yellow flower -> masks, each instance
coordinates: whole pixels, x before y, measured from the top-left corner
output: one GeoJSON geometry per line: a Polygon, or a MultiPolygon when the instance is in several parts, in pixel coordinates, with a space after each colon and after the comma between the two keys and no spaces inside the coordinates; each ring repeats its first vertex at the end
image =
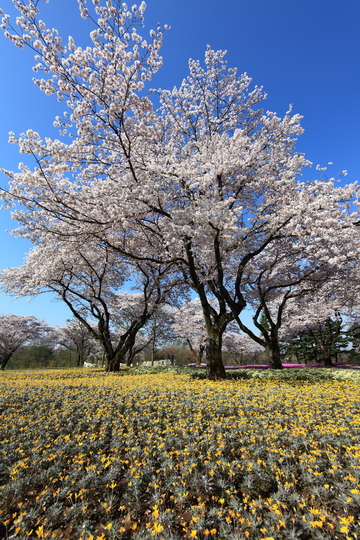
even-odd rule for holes
{"type": "Polygon", "coordinates": [[[345,479],[343,480],[349,480],[353,482],[356,482],[356,478],[351,474],[349,474],[343,478],[345,479]]]}
{"type": "Polygon", "coordinates": [[[319,527],[321,528],[323,526],[323,522],[321,521],[316,520],[314,521],[310,521],[311,526],[314,528],[319,527]]]}
{"type": "Polygon", "coordinates": [[[320,513],[321,512],[317,509],[311,508],[310,507],[309,512],[315,515],[319,515],[320,513]]]}
{"type": "Polygon", "coordinates": [[[194,529],[193,529],[190,534],[190,537],[193,538],[198,538],[197,535],[197,531],[194,529]]]}
{"type": "Polygon", "coordinates": [[[35,531],[37,536],[42,537],[44,534],[43,527],[42,525],[38,527],[39,528],[35,530],[37,531],[35,531]]]}
{"type": "Polygon", "coordinates": [[[156,506],[153,506],[153,510],[152,514],[155,518],[159,517],[159,514],[158,505],[154,505],[156,506]]]}
{"type": "Polygon", "coordinates": [[[165,528],[159,523],[154,523],[151,534],[154,536],[162,531],[165,528]]]}
{"type": "Polygon", "coordinates": [[[346,517],[343,517],[339,520],[341,524],[346,525],[350,524],[354,522],[354,516],[350,516],[346,517]]]}

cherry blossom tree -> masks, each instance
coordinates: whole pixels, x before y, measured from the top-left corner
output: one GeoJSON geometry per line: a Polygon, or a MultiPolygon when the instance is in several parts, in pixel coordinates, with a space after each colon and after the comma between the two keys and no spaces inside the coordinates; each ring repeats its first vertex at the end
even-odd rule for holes
{"type": "Polygon", "coordinates": [[[151,316],[166,299],[171,288],[171,282],[168,290],[165,278],[161,281],[161,269],[139,264],[133,271],[132,277],[141,293],[132,293],[121,289],[129,275],[129,269],[124,262],[105,245],[99,245],[90,240],[86,244],[68,240],[55,243],[40,244],[30,251],[23,266],[16,268],[9,268],[1,272],[0,282],[4,291],[8,294],[18,296],[35,296],[44,292],[53,292],[66,303],[73,315],[89,333],[95,339],[100,343],[105,355],[107,371],[118,371],[121,362],[125,362],[126,355],[134,345],[137,333],[147,322],[151,316]],[[126,317],[121,318],[121,313],[126,313],[126,317]]]}
{"type": "Polygon", "coordinates": [[[223,336],[223,349],[227,354],[228,359],[232,362],[232,365],[241,365],[252,355],[257,351],[261,351],[261,347],[250,337],[245,333],[236,328],[234,324],[230,324],[223,336]]]}
{"type": "MultiPolygon", "coordinates": [[[[185,287],[191,287],[199,297],[205,323],[207,376],[212,380],[226,377],[221,355],[223,335],[229,322],[236,320],[247,305],[245,276],[250,265],[276,242],[294,236],[301,241],[313,226],[313,235],[329,235],[329,227],[337,227],[337,218],[324,227],[322,209],[344,202],[334,187],[327,197],[317,195],[319,215],[312,216],[308,202],[309,190],[299,179],[302,170],[308,163],[303,155],[295,151],[296,137],[302,133],[299,116],[290,110],[282,118],[259,107],[266,96],[261,88],[250,88],[251,80],[247,74],[240,75],[226,64],[224,51],[206,50],[204,67],[199,61],[189,60],[189,75],[177,89],[159,91],[160,107],[156,112],[146,91],[149,82],[162,63],[159,53],[163,36],[160,28],[152,32],[149,43],[137,32],[145,10],[144,2],[130,10],[116,0],[96,1],[93,9],[83,0],[78,0],[82,18],[93,20],[94,28],[90,35],[91,45],[81,49],[71,37],[65,46],[55,30],[50,30],[39,17],[38,0],[16,0],[14,4],[20,12],[16,30],[6,14],[3,19],[4,34],[19,47],[30,46],[36,53],[36,72],[43,71],[43,78],[34,80],[40,89],[64,102],[67,110],[54,121],[60,132],[60,139],[43,138],[31,129],[18,137],[11,133],[10,141],[19,145],[20,151],[33,156],[37,165],[34,171],[22,164],[18,173],[7,172],[11,184],[2,197],[8,205],[22,205],[13,213],[20,226],[16,233],[38,245],[46,231],[46,240],[51,246],[52,238],[94,238],[127,264],[160,266],[163,281],[177,269],[185,287]]],[[[332,221],[328,211],[325,217],[332,221]]]]}
{"type": "Polygon", "coordinates": [[[64,327],[59,327],[56,329],[57,341],[58,344],[75,353],[78,367],[82,367],[87,359],[94,351],[97,343],[89,332],[89,331],[78,319],[68,320],[64,327]]]}
{"type": "MultiPolygon", "coordinates": [[[[214,51],[208,48],[205,55],[205,69],[196,61],[189,61],[190,74],[178,89],[160,92],[161,103],[158,141],[151,146],[147,169],[152,172],[150,176],[152,191],[149,198],[150,184],[143,188],[142,202],[153,212],[152,234],[174,260],[178,260],[186,281],[196,292],[201,302],[206,330],[206,355],[209,378],[223,378],[224,374],[221,358],[222,337],[229,322],[238,318],[247,303],[248,270],[275,245],[283,250],[285,259],[288,239],[302,245],[302,252],[293,247],[294,256],[298,258],[298,267],[305,271],[300,280],[307,276],[309,237],[326,238],[338,220],[346,221],[343,230],[353,227],[354,214],[348,211],[347,202],[353,199],[356,186],[351,184],[345,191],[335,188],[331,182],[316,182],[310,186],[299,181],[302,168],[308,164],[303,155],[295,152],[295,137],[302,132],[298,115],[291,115],[291,110],[281,119],[271,112],[263,113],[257,106],[264,95],[260,88],[249,91],[250,79],[245,74],[237,78],[236,70],[227,68],[223,51],[214,51]]],[[[287,285],[295,284],[293,275],[287,285]]],[[[280,282],[278,287],[283,288],[285,284],[280,282]]],[[[317,252],[319,259],[323,250],[317,252]]],[[[148,217],[145,224],[149,229],[148,217]]]]}
{"type": "Polygon", "coordinates": [[[201,304],[199,299],[195,298],[194,300],[187,301],[179,308],[174,310],[173,321],[173,328],[176,335],[184,339],[188,345],[195,359],[196,364],[198,367],[201,363],[205,347],[206,332],[201,304]]]}
{"type": "MultiPolygon", "coordinates": [[[[163,300],[155,303],[151,312],[151,316],[148,317],[140,332],[137,332],[130,346],[130,342],[126,358],[126,365],[131,365],[133,358],[151,344],[151,350],[152,364],[154,361],[156,348],[167,342],[173,335],[171,327],[172,317],[172,309],[165,303],[165,299],[171,301],[171,295],[163,294],[163,300]]],[[[116,313],[115,317],[117,333],[122,332],[132,321],[141,316],[144,308],[141,296],[135,294],[130,297],[128,302],[116,313]]],[[[162,289],[158,287],[157,294],[159,294],[162,289]]]]}
{"type": "Polygon", "coordinates": [[[359,245],[352,213],[347,213],[347,201],[352,199],[353,185],[335,189],[332,181],[311,184],[302,189],[294,203],[302,207],[299,197],[306,200],[307,212],[304,220],[298,222],[298,227],[302,227],[299,235],[294,227],[292,233],[276,240],[248,265],[244,277],[244,296],[249,307],[253,309],[253,323],[259,331],[257,335],[239,318],[240,328],[267,350],[272,368],[281,368],[280,349],[280,341],[281,329],[289,302],[293,299],[304,307],[316,298],[333,296],[339,305],[349,305],[345,298],[339,299],[340,288],[339,283],[348,290],[355,290],[349,279],[349,269],[358,259],[359,245]]]}
{"type": "Polygon", "coordinates": [[[154,365],[156,350],[167,345],[174,340],[174,334],[172,324],[173,320],[172,311],[168,306],[164,305],[157,310],[152,316],[144,330],[149,338],[149,346],[151,343],[151,365],[154,365]]]}
{"type": "Polygon", "coordinates": [[[52,330],[45,322],[39,320],[33,316],[25,316],[10,314],[0,315],[0,369],[3,371],[14,353],[22,347],[34,340],[44,337],[44,335],[52,330]]]}

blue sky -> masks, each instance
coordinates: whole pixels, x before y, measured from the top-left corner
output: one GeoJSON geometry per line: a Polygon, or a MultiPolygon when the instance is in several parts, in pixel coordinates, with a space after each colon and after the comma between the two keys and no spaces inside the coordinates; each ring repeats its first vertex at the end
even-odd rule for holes
{"type": "MultiPolygon", "coordinates": [[[[302,124],[306,132],[300,137],[297,148],[315,164],[306,174],[307,179],[318,177],[315,166],[334,162],[328,172],[331,176],[348,169],[347,181],[360,180],[359,128],[360,124],[360,0],[229,0],[220,2],[213,0],[147,0],[147,10],[145,16],[146,32],[159,23],[171,25],[171,30],[166,31],[163,50],[164,65],[153,81],[153,87],[171,88],[179,84],[187,74],[187,62],[189,58],[202,59],[207,44],[216,49],[226,49],[229,66],[238,68],[239,73],[246,72],[252,77],[254,85],[263,86],[268,95],[264,108],[284,115],[291,103],[295,112],[304,116],[302,124]]],[[[32,82],[32,52],[18,50],[0,34],[0,68],[2,75],[0,85],[0,167],[16,171],[18,162],[25,159],[17,153],[17,148],[7,143],[9,130],[17,134],[30,128],[40,132],[43,137],[55,135],[52,125],[53,117],[64,109],[53,97],[46,97],[32,82]]],[[[40,0],[43,5],[42,18],[58,29],[65,38],[71,34],[81,45],[86,42],[87,30],[78,15],[77,0],[49,0],[49,5],[40,0]]],[[[48,321],[52,325],[63,324],[71,314],[60,302],[52,303],[50,295],[45,295],[29,303],[25,300],[15,302],[0,294],[0,313],[33,314],[48,321]]],[[[26,241],[12,237],[6,231],[16,226],[6,211],[0,211],[0,268],[20,265],[30,246],[26,241]]],[[[14,13],[11,0],[2,0],[1,6],[6,13],[14,13]]],[[[0,185],[5,187],[7,180],[0,172],[0,185]]]]}

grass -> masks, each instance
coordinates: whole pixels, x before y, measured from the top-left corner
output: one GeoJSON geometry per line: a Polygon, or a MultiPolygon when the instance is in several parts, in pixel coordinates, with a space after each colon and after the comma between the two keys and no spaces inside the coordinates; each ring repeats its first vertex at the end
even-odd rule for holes
{"type": "Polygon", "coordinates": [[[235,378],[219,383],[193,378],[202,374],[200,370],[171,368],[134,369],[111,376],[96,370],[10,371],[0,374],[0,537],[19,540],[42,538],[100,540],[115,539],[198,540],[264,540],[359,539],[360,473],[360,379],[358,371],[329,369],[240,370],[233,373],[235,378]]]}

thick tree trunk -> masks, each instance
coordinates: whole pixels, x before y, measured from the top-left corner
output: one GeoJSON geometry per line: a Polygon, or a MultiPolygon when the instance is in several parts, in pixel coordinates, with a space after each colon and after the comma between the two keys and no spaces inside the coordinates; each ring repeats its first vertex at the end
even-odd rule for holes
{"type": "Polygon", "coordinates": [[[5,354],[0,360],[0,370],[4,370],[6,366],[13,354],[14,354],[15,350],[8,354],[5,354]]]}
{"type": "Polygon", "coordinates": [[[281,369],[283,368],[281,360],[280,352],[280,348],[278,343],[279,342],[275,341],[269,345],[268,350],[269,360],[269,364],[271,369],[281,369]]]}
{"type": "Polygon", "coordinates": [[[210,380],[221,380],[226,379],[226,372],[222,361],[222,357],[221,336],[219,332],[212,332],[212,335],[209,335],[206,340],[205,352],[206,356],[206,366],[207,378],[210,380]]]}
{"type": "Polygon", "coordinates": [[[327,367],[333,367],[333,363],[331,357],[331,347],[329,346],[323,346],[322,349],[324,366],[327,367]]]}
{"type": "Polygon", "coordinates": [[[323,362],[325,367],[333,367],[333,363],[331,357],[331,355],[332,341],[326,342],[322,339],[318,339],[318,345],[321,351],[321,358],[323,362]]]}
{"type": "Polygon", "coordinates": [[[108,357],[108,355],[105,355],[105,372],[109,372],[113,371],[113,359],[108,357]]]}
{"type": "Polygon", "coordinates": [[[105,371],[108,372],[117,372],[120,370],[121,356],[119,355],[110,356],[106,355],[105,362],[105,371]]]}

